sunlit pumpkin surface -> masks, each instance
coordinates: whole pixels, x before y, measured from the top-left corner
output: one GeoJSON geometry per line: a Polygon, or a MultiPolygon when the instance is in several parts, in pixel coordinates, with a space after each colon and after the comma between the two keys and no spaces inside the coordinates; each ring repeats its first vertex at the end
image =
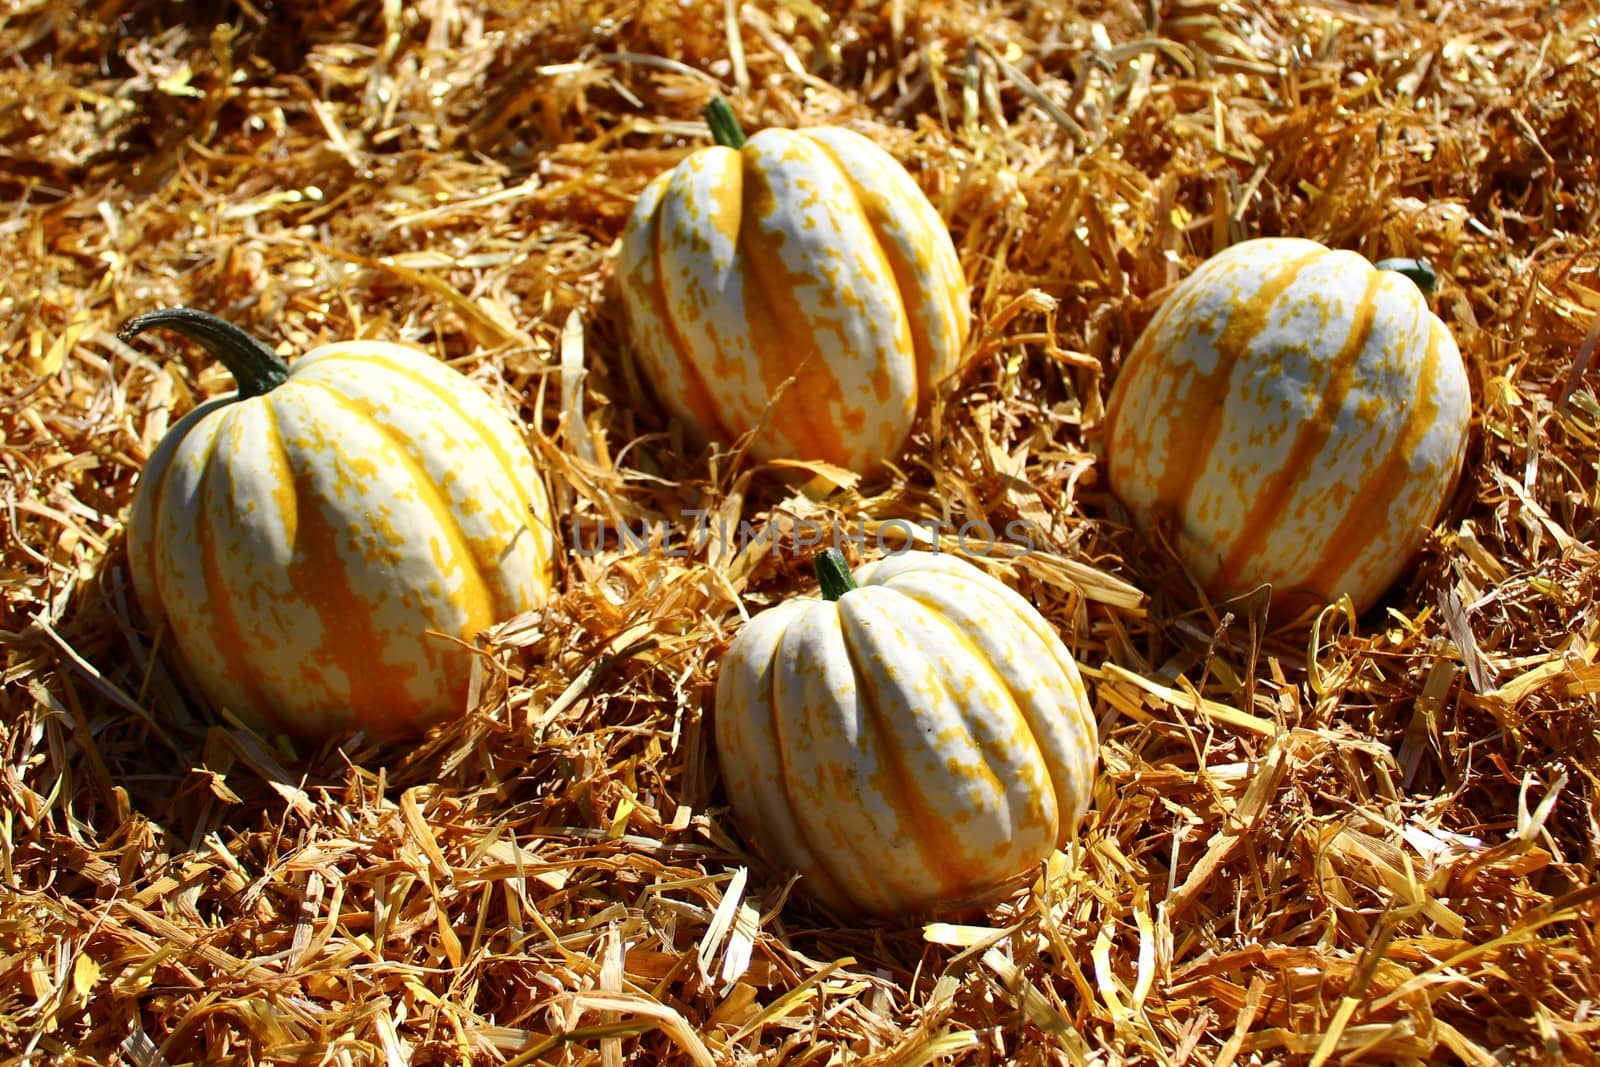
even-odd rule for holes
{"type": "Polygon", "coordinates": [[[193,681],[211,702],[256,725],[312,739],[355,726],[379,735],[410,733],[463,707],[472,657],[456,643],[543,601],[552,582],[553,522],[539,474],[512,424],[477,385],[422,353],[385,342],[350,342],[317,349],[294,364],[287,383],[243,402],[226,396],[205,404],[177,424],[151,456],[129,520],[130,563],[136,592],[146,615],[165,622],[193,681]]]}
{"type": "Polygon", "coordinates": [[[629,336],[641,366],[666,404],[703,436],[729,443],[759,425],[750,453],[757,458],[815,458],[863,472],[898,453],[934,385],[956,369],[969,328],[968,288],[948,232],[935,209],[901,166],[869,140],[842,128],[763,129],[740,148],[704,147],[650,183],[640,197],[623,238],[618,272],[629,336]]]}
{"type": "Polygon", "coordinates": [[[905,917],[976,899],[1037,863],[1071,836],[1089,805],[1098,752],[1096,726],[1076,664],[1055,631],[1021,596],[975,567],[951,556],[918,552],[888,557],[856,571],[859,586],[835,602],[814,598],[793,599],[759,614],[735,638],[719,670],[715,733],[721,771],[734,812],[774,862],[802,874],[802,888],[842,911],[905,917]]]}
{"type": "Polygon", "coordinates": [[[1453,337],[1409,278],[1373,267],[1362,256],[1301,239],[1269,238],[1240,243],[1207,261],[1174,290],[1139,339],[1118,376],[1108,408],[1106,449],[1111,487],[1145,529],[1170,520],[1182,560],[1213,596],[1228,597],[1272,583],[1275,607],[1292,609],[1349,595],[1359,611],[1382,595],[1423,542],[1463,461],[1470,410],[1467,374],[1453,337]]]}

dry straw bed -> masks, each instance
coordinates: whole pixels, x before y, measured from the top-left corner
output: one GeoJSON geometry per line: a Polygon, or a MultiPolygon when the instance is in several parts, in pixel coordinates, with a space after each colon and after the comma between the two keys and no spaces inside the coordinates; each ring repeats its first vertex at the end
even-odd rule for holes
{"type": "Polygon", "coordinates": [[[1600,1036],[1600,781],[1596,343],[1600,336],[1600,10],[1585,2],[904,2],[307,3],[15,0],[0,13],[0,216],[5,673],[0,703],[0,1046],[22,1063],[947,1064],[1587,1063],[1600,1036]],[[350,335],[412,340],[519,406],[562,509],[563,595],[486,639],[473,709],[417,744],[294,751],[181,701],[130,598],[122,521],[143,462],[175,418],[232,382],[187,343],[114,337],[130,314],[175,303],[212,308],[291,353],[350,335]],[[1100,713],[1103,777],[1085,834],[988,911],[911,929],[840,924],[759,859],[728,819],[709,742],[708,683],[741,618],[812,585],[800,543],[820,523],[862,534],[867,556],[930,521],[1034,524],[1032,554],[973,553],[1043,609],[1081,658],[1100,713]],[[1468,359],[1476,409],[1467,470],[1449,511],[1408,579],[1367,617],[1327,611],[1311,630],[1269,630],[1255,602],[1194,607],[1180,567],[1126,530],[1095,459],[1104,401],[1122,356],[1170,286],[1216,249],[1265,233],[1301,235],[1379,256],[1429,256],[1443,275],[1436,303],[1468,359]],[[747,127],[837,122],[867,134],[903,161],[949,223],[974,289],[975,359],[893,473],[864,483],[825,469],[779,472],[687,448],[639,387],[621,343],[610,256],[636,192],[706,138],[699,111],[725,93],[747,127]],[[688,508],[774,535],[747,545],[684,528],[688,508]],[[672,536],[646,553],[614,536],[622,521],[672,536]]]}

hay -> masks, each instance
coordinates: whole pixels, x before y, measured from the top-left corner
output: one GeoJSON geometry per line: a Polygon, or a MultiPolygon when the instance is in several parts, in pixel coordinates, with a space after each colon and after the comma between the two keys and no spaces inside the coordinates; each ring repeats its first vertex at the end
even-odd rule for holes
{"type": "Polygon", "coordinates": [[[1590,368],[1600,325],[1598,18],[1591,5],[1496,3],[835,4],[479,3],[216,5],[28,0],[1,13],[0,217],[5,663],[0,703],[0,1047],[23,1062],[879,1064],[1592,1063],[1599,1034],[1600,558],[1595,552],[1600,406],[1590,368]],[[565,594],[546,611],[506,622],[486,645],[477,706],[413,747],[381,749],[359,738],[304,753],[185,711],[131,604],[120,523],[143,460],[174,418],[230,382],[185,345],[117,342],[130,313],[180,302],[213,308],[291,351],[355,334],[417,341],[522,408],[564,514],[565,594]],[[704,716],[716,655],[745,614],[805,586],[804,524],[840,522],[878,542],[1028,521],[1035,554],[981,554],[1059,624],[1085,665],[1102,714],[1104,774],[1085,836],[985,914],[908,930],[839,926],[754,855],[724,817],[704,716]],[[1477,408],[1467,477],[1412,577],[1370,618],[1328,610],[1307,629],[1270,632],[1250,602],[1189,610],[1184,575],[1121,526],[1093,459],[1102,404],[1122,356],[1169,286],[1215,249],[1255,234],[1298,234],[1380,255],[1427,255],[1442,269],[1438,305],[1469,360],[1477,408]],[[766,472],[687,449],[644,397],[622,354],[607,256],[639,188],[701,141],[699,107],[721,90],[749,125],[845,122],[902,158],[950,223],[976,291],[978,358],[894,476],[864,484],[824,469],[766,472]],[[686,508],[775,534],[753,545],[685,532],[686,508]],[[648,554],[618,541],[621,522],[677,535],[648,554]]]}

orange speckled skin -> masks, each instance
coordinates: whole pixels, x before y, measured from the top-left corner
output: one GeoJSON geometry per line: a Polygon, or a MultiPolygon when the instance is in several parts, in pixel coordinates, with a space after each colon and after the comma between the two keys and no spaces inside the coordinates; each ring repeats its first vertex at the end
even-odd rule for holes
{"type": "Polygon", "coordinates": [[[640,196],[621,241],[618,275],[630,344],[663,403],[701,435],[728,443],[756,427],[751,456],[824,460],[863,474],[898,453],[936,384],[957,369],[970,327],[969,289],[944,222],[900,164],[867,139],[842,128],[763,129],[739,149],[714,145],[695,152],[651,183],[640,196]]]}
{"type": "Polygon", "coordinates": [[[546,599],[553,581],[554,524],[542,482],[516,427],[479,386],[424,353],[396,344],[361,341],[323,346],[295,362],[285,383],[259,397],[212,399],[176,424],[153,453],[139,484],[129,521],[129,558],[135,593],[146,616],[167,626],[187,677],[207,700],[259,728],[311,741],[354,727],[382,737],[409,734],[464,708],[471,658],[453,639],[463,640],[546,599]]]}
{"type": "Polygon", "coordinates": [[[1013,590],[956,557],[917,552],[883,558],[856,571],[858,587],[832,602],[813,597],[790,600],[758,615],[735,637],[720,667],[715,700],[715,740],[722,774],[735,815],[776,864],[802,874],[802,887],[841,912],[908,919],[976,901],[1039,862],[1071,837],[1089,806],[1098,757],[1097,726],[1075,661],[1051,626],[1013,590]]]}
{"type": "Polygon", "coordinates": [[[1348,594],[1359,612],[1375,604],[1424,541],[1463,463],[1471,408],[1466,370],[1454,339],[1412,282],[1398,273],[1376,269],[1360,255],[1297,238],[1266,238],[1243,242],[1211,258],[1176,287],[1129,354],[1108,402],[1106,449],[1110,486],[1144,529],[1163,516],[1173,524],[1181,557],[1213,597],[1230,597],[1271,582],[1274,613],[1289,613],[1348,594]]]}

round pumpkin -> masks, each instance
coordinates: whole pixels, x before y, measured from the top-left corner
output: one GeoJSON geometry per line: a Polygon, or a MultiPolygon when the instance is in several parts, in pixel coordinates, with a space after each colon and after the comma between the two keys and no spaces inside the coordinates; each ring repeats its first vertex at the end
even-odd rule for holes
{"type": "Polygon", "coordinates": [[[840,127],[766,128],[745,140],[725,102],[719,99],[707,111],[717,143],[696,151],[648,184],[635,205],[621,241],[618,276],[627,335],[641,370],[667,408],[700,438],[731,443],[754,429],[749,452],[756,459],[790,458],[822,460],[863,474],[898,453],[937,384],[957,368],[970,328],[969,290],[952,241],[936,209],[897,161],[865,137],[840,127]]]}
{"type": "Polygon", "coordinates": [[[1358,611],[1374,605],[1425,540],[1463,463],[1471,408],[1467,373],[1451,332],[1430,309],[1421,287],[1429,280],[1424,263],[1404,261],[1405,271],[1376,268],[1358,254],[1295,238],[1263,238],[1240,243],[1209,259],[1175,287],[1126,358],[1108,402],[1105,447],[1109,485],[1141,529],[1166,528],[1186,566],[1212,597],[1229,598],[1270,583],[1274,614],[1291,614],[1348,594],[1358,611]]]}
{"type": "Polygon", "coordinates": [[[204,346],[233,372],[239,392],[204,402],[174,425],[152,453],[138,485],[127,525],[130,572],[138,602],[151,622],[164,623],[184,675],[205,699],[255,727],[312,741],[354,727],[382,737],[413,733],[464,708],[473,653],[461,644],[492,625],[543,602],[553,586],[553,522],[543,484],[515,425],[478,385],[419,350],[391,342],[351,341],[320,346],[287,366],[272,350],[216,316],[181,307],[142,315],[123,327],[124,340],[152,326],[173,329],[204,346]]]}
{"type": "Polygon", "coordinates": [[[906,919],[980,902],[1069,840],[1089,806],[1098,753],[1097,727],[1076,663],[1055,631],[1023,597],[970,564],[949,555],[918,552],[889,556],[852,572],[832,548],[816,559],[823,596],[792,599],[759,614],[735,636],[720,667],[715,694],[715,745],[731,808],[757,847],[782,868],[801,873],[803,888],[840,912],[906,919]]]}

